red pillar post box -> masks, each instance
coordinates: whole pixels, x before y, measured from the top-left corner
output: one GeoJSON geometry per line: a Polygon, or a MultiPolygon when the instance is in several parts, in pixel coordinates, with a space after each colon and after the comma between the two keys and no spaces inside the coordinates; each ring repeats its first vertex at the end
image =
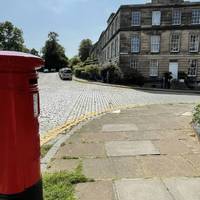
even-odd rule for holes
{"type": "Polygon", "coordinates": [[[14,199],[15,200],[42,200],[42,189],[40,165],[40,150],[39,127],[38,118],[40,109],[39,104],[38,79],[38,75],[36,71],[43,63],[41,58],[27,54],[16,52],[12,52],[0,51],[0,200],[14,199]]]}

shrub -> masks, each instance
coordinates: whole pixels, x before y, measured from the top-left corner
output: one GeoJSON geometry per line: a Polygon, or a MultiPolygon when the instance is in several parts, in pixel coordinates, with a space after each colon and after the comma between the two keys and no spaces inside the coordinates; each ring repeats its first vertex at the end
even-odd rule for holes
{"type": "Polygon", "coordinates": [[[99,69],[98,65],[87,65],[85,68],[85,72],[87,73],[89,77],[87,77],[91,80],[96,80],[100,79],[99,70],[99,69]]]}
{"type": "Polygon", "coordinates": [[[100,72],[101,77],[103,81],[104,82],[113,83],[117,83],[121,82],[121,81],[123,77],[123,75],[119,67],[116,66],[111,64],[112,65],[109,65],[105,67],[102,68],[100,72]]]}
{"type": "Polygon", "coordinates": [[[84,68],[79,67],[75,67],[74,70],[74,75],[79,78],[81,78],[81,75],[84,70],[84,68]]]}
{"type": "Polygon", "coordinates": [[[137,70],[133,69],[131,69],[128,74],[127,72],[124,76],[124,80],[123,78],[124,83],[129,84],[135,84],[141,86],[143,86],[145,81],[145,79],[143,75],[137,70]]]}
{"type": "Polygon", "coordinates": [[[178,74],[178,79],[186,79],[187,78],[187,74],[183,71],[179,71],[178,74]]]}
{"type": "Polygon", "coordinates": [[[193,116],[193,122],[196,123],[200,124],[200,103],[199,105],[195,107],[195,110],[193,116]]]}

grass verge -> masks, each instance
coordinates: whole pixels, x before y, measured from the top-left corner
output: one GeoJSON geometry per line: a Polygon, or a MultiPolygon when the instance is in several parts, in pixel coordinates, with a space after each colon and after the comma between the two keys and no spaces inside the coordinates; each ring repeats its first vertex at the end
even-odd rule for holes
{"type": "Polygon", "coordinates": [[[193,122],[199,124],[200,124],[200,104],[196,106],[194,110],[193,118],[193,122]]]}
{"type": "Polygon", "coordinates": [[[45,174],[43,178],[44,190],[44,199],[47,200],[56,200],[54,199],[63,200],[76,200],[74,193],[75,189],[74,190],[74,185],[79,183],[92,182],[93,180],[85,177],[82,172],[82,165],[80,164],[76,169],[75,171],[70,173],[68,172],[62,172],[51,174],[45,174]]]}
{"type": "Polygon", "coordinates": [[[41,158],[44,158],[47,153],[51,148],[53,145],[43,145],[41,148],[41,158]]]}

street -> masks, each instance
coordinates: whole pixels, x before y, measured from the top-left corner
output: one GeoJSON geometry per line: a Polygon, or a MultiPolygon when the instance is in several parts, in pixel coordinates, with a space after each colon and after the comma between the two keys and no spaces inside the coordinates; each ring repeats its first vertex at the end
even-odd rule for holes
{"type": "Polygon", "coordinates": [[[57,73],[53,73],[47,74],[40,73],[39,77],[40,99],[41,106],[40,125],[40,133],[43,134],[47,131],[58,126],[71,119],[75,119],[85,114],[92,112],[98,113],[107,109],[125,105],[138,104],[156,104],[179,103],[198,103],[200,100],[200,96],[196,95],[188,94],[170,94],[159,92],[161,93],[139,91],[131,89],[119,88],[81,83],[74,81],[61,81],[57,73]]]}

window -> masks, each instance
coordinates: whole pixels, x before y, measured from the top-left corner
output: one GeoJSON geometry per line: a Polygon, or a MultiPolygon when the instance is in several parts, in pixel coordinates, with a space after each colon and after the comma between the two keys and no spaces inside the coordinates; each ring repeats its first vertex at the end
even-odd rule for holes
{"type": "Polygon", "coordinates": [[[138,53],[140,50],[140,39],[138,35],[136,35],[132,37],[131,42],[131,52],[134,53],[138,53]]]}
{"type": "Polygon", "coordinates": [[[117,56],[118,52],[118,38],[116,38],[115,41],[115,56],[117,56]]]}
{"type": "Polygon", "coordinates": [[[110,59],[110,47],[108,47],[107,52],[107,59],[110,59]]]}
{"type": "Polygon", "coordinates": [[[115,54],[114,46],[114,42],[112,42],[111,47],[111,57],[113,58],[115,54]]]}
{"type": "Polygon", "coordinates": [[[177,9],[175,9],[173,10],[172,19],[172,24],[175,25],[180,25],[181,24],[181,20],[182,16],[181,10],[177,9]]]}
{"type": "Polygon", "coordinates": [[[152,14],[152,25],[155,26],[159,26],[161,23],[161,12],[159,11],[153,11],[152,14]]]}
{"type": "Polygon", "coordinates": [[[196,76],[197,74],[198,65],[198,61],[196,60],[190,60],[189,63],[188,76],[192,77],[190,76],[196,76]]]}
{"type": "Polygon", "coordinates": [[[160,36],[151,36],[151,52],[154,53],[159,53],[160,51],[160,36]]]}
{"type": "Polygon", "coordinates": [[[180,35],[176,33],[173,33],[171,36],[171,52],[179,52],[180,48],[180,35]]]}
{"type": "Polygon", "coordinates": [[[158,60],[151,60],[150,63],[150,77],[157,77],[158,75],[158,60]]]}
{"type": "Polygon", "coordinates": [[[195,34],[191,34],[190,36],[189,43],[189,51],[192,52],[198,52],[199,50],[199,35],[195,34]]]}
{"type": "Polygon", "coordinates": [[[138,67],[138,60],[131,58],[130,61],[130,67],[131,69],[135,69],[135,71],[138,67]]]}
{"type": "Polygon", "coordinates": [[[113,25],[113,23],[111,26],[111,38],[114,33],[113,25]]]}
{"type": "Polygon", "coordinates": [[[118,17],[116,17],[115,24],[115,33],[118,29],[118,17]]]}
{"type": "Polygon", "coordinates": [[[140,26],[141,20],[141,13],[139,12],[132,12],[132,26],[140,26]]]}
{"type": "Polygon", "coordinates": [[[192,11],[192,24],[200,24],[200,9],[196,9],[192,11]]]}

